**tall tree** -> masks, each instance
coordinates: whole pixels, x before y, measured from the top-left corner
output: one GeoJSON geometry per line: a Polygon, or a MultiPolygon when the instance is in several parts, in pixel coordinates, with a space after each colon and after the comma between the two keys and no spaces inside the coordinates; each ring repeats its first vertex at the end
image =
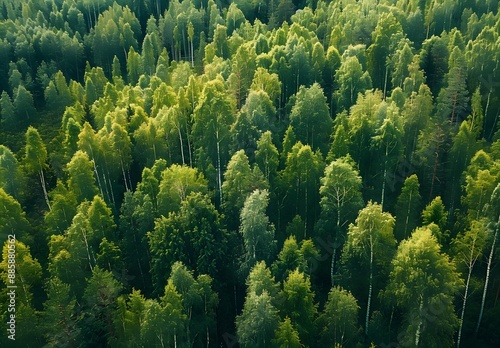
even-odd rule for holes
{"type": "Polygon", "coordinates": [[[122,289],[122,284],[115,279],[111,272],[95,267],[92,271],[92,275],[88,281],[83,297],[84,303],[84,311],[81,323],[83,339],[90,344],[97,345],[106,345],[114,335],[114,330],[112,320],[116,309],[118,296],[122,289]]]}
{"type": "Polygon", "coordinates": [[[0,188],[4,189],[6,193],[12,196],[19,201],[23,193],[24,189],[24,179],[22,171],[18,161],[11,150],[7,147],[3,145],[0,145],[0,188]]]}
{"type": "MultiPolygon", "coordinates": [[[[36,258],[33,259],[29,246],[15,239],[7,239],[3,245],[2,252],[2,260],[0,263],[0,277],[6,289],[7,286],[17,286],[16,290],[9,290],[9,292],[15,291],[15,312],[9,311],[6,303],[13,304],[5,298],[5,304],[2,308],[5,314],[4,318],[7,323],[7,316],[9,321],[13,320],[10,314],[14,314],[15,328],[18,334],[14,336],[16,345],[28,346],[29,345],[42,345],[42,333],[39,325],[39,321],[34,304],[34,300],[35,290],[42,278],[42,267],[36,258]],[[12,269],[12,253],[14,248],[15,270],[12,269]],[[24,332],[20,336],[19,332],[24,332]]],[[[7,347],[13,341],[5,339],[7,347]]]]}
{"type": "Polygon", "coordinates": [[[278,310],[272,305],[272,298],[267,291],[263,290],[262,294],[258,295],[254,292],[249,292],[246,297],[242,313],[236,317],[236,326],[238,341],[242,347],[248,347],[263,348],[270,345],[274,336],[274,332],[278,328],[279,322],[278,310]]]}
{"type": "Polygon", "coordinates": [[[269,200],[267,190],[256,190],[246,199],[240,215],[241,222],[240,229],[244,242],[245,252],[243,259],[243,268],[247,270],[252,268],[256,262],[263,260],[269,262],[274,251],[274,225],[269,222],[269,219],[265,213],[269,200]]]}
{"type": "Polygon", "coordinates": [[[285,280],[291,272],[297,269],[301,272],[305,273],[309,273],[308,262],[312,257],[318,257],[318,252],[314,246],[314,244],[311,239],[304,240],[300,243],[297,243],[295,236],[292,235],[285,240],[281,251],[279,252],[277,260],[272,265],[273,274],[277,277],[278,280],[285,280]]]}
{"type": "Polygon", "coordinates": [[[394,15],[390,11],[389,13],[380,15],[377,25],[372,33],[372,43],[367,50],[368,68],[373,81],[374,87],[384,91],[384,97],[386,92],[388,89],[388,84],[391,80],[388,78],[389,72],[389,65],[386,63],[390,60],[389,56],[394,48],[395,44],[402,35],[403,31],[401,25],[394,15]]]}
{"type": "Polygon", "coordinates": [[[223,84],[218,78],[207,83],[204,87],[198,103],[194,111],[193,118],[194,122],[192,130],[192,134],[194,145],[198,147],[198,162],[203,163],[203,155],[207,156],[208,163],[212,165],[216,170],[216,186],[218,190],[220,204],[223,200],[222,179],[222,172],[229,159],[230,126],[234,121],[234,103],[227,95],[223,84]]]}
{"type": "Polygon", "coordinates": [[[333,241],[334,247],[332,257],[330,272],[332,287],[334,282],[335,265],[338,247],[343,244],[348,223],[353,221],[355,217],[355,211],[362,207],[363,202],[361,194],[361,178],[350,156],[342,157],[333,161],[326,167],[324,176],[321,180],[320,194],[321,196],[321,215],[319,225],[325,234],[330,234],[333,228],[334,237],[333,241]]]}
{"type": "Polygon", "coordinates": [[[246,280],[247,289],[248,293],[255,293],[258,297],[265,292],[274,300],[278,292],[279,288],[279,283],[277,283],[269,268],[267,268],[265,261],[259,261],[254,265],[249,274],[246,280]]]}
{"type": "Polygon", "coordinates": [[[0,102],[0,106],[1,124],[7,129],[15,129],[16,125],[17,118],[15,112],[14,105],[8,93],[4,89],[1,95],[0,102]]]}
{"type": "Polygon", "coordinates": [[[169,281],[164,290],[164,294],[160,299],[160,303],[154,300],[149,300],[146,305],[146,315],[144,320],[144,324],[141,330],[141,336],[145,345],[150,345],[165,344],[166,341],[169,346],[176,346],[178,337],[183,337],[181,335],[186,317],[182,312],[182,297],[178,292],[175,286],[169,281]]]}
{"type": "Polygon", "coordinates": [[[368,72],[364,71],[357,57],[353,56],[354,57],[347,57],[342,63],[335,75],[335,81],[337,81],[337,89],[334,93],[333,97],[335,102],[337,112],[340,112],[344,110],[349,110],[350,107],[355,104],[359,93],[363,93],[364,92],[372,87],[372,81],[368,72]]]}
{"type": "Polygon", "coordinates": [[[410,96],[406,99],[405,103],[401,111],[403,116],[404,134],[403,143],[404,143],[406,159],[411,162],[415,153],[418,137],[421,131],[426,128],[433,111],[433,103],[431,91],[427,85],[423,84],[419,87],[418,92],[412,92],[410,96]]]}
{"type": "Polygon", "coordinates": [[[256,165],[252,171],[248,158],[243,150],[238,150],[231,158],[228,164],[227,169],[224,174],[224,182],[221,189],[225,192],[225,197],[222,206],[224,210],[229,228],[236,229],[238,222],[235,218],[239,216],[243,207],[245,201],[253,191],[258,189],[262,190],[267,189],[269,185],[259,168],[256,165]]]}
{"type": "Polygon", "coordinates": [[[313,150],[320,149],[322,153],[327,154],[327,146],[332,127],[332,121],[330,117],[328,108],[323,91],[319,84],[315,83],[309,88],[301,87],[296,96],[296,100],[290,115],[290,122],[297,137],[303,144],[310,145],[313,150]]]}
{"type": "Polygon", "coordinates": [[[277,170],[279,162],[279,155],[278,151],[276,147],[272,141],[272,134],[270,131],[266,131],[257,142],[257,149],[255,153],[255,162],[256,162],[267,181],[271,184],[274,180],[277,174],[277,170]]]}
{"type": "Polygon", "coordinates": [[[294,327],[288,315],[279,325],[275,333],[275,338],[273,341],[280,347],[295,348],[299,348],[303,346],[300,342],[299,335],[297,331],[294,327]]]}
{"type": "Polygon", "coordinates": [[[394,104],[386,105],[383,102],[380,112],[385,112],[386,116],[382,123],[372,138],[372,150],[379,155],[374,157],[382,158],[381,165],[382,176],[380,176],[378,170],[376,176],[382,180],[382,183],[378,182],[377,186],[381,186],[381,194],[380,203],[383,209],[386,193],[386,186],[389,180],[389,173],[395,171],[395,167],[401,158],[403,151],[403,146],[402,142],[403,134],[403,127],[401,118],[399,115],[399,110],[394,104]]]}
{"type": "Polygon", "coordinates": [[[369,202],[367,206],[359,212],[355,225],[350,224],[348,234],[342,257],[343,264],[352,272],[356,263],[364,269],[368,268],[368,283],[362,280],[363,284],[362,288],[365,292],[368,286],[368,291],[365,320],[365,334],[369,335],[369,322],[371,311],[371,305],[374,289],[380,288],[380,282],[385,280],[384,274],[387,274],[390,263],[395,251],[396,242],[393,235],[394,219],[390,214],[382,211],[382,207],[378,204],[369,202]]]}
{"type": "Polygon", "coordinates": [[[60,181],[58,181],[56,186],[49,194],[52,204],[51,202],[52,209],[45,214],[44,218],[47,236],[54,235],[52,234],[62,235],[67,228],[71,225],[72,220],[76,213],[78,204],[75,193],[69,189],[60,181]]]}
{"type": "Polygon", "coordinates": [[[47,187],[45,179],[45,174],[44,169],[48,168],[47,163],[47,151],[45,145],[42,140],[36,128],[29,126],[26,135],[26,144],[24,162],[26,169],[29,174],[37,173],[42,187],[46,203],[50,211],[51,208],[47,192],[47,187]]]}
{"type": "Polygon", "coordinates": [[[113,320],[115,327],[115,336],[112,343],[113,345],[116,341],[123,342],[125,346],[136,346],[141,344],[141,330],[144,323],[144,319],[146,315],[146,300],[139,290],[133,289],[130,294],[122,295],[117,298],[117,310],[113,320]]]}
{"type": "Polygon", "coordinates": [[[98,191],[98,190],[95,184],[94,169],[93,165],[85,152],[79,150],[74,155],[71,160],[67,165],[67,171],[69,176],[68,181],[68,188],[75,194],[77,202],[80,203],[85,200],[91,201],[98,191]]]}
{"type": "Polygon", "coordinates": [[[418,224],[418,221],[420,213],[421,197],[419,191],[420,186],[417,175],[414,174],[405,179],[401,192],[397,199],[396,210],[395,235],[398,241],[406,239],[418,224]]]}
{"type": "Polygon", "coordinates": [[[233,147],[235,150],[244,149],[247,154],[252,158],[256,147],[256,143],[261,134],[266,131],[273,128],[276,110],[266,92],[262,90],[255,91],[251,90],[249,93],[244,105],[237,117],[236,122],[232,125],[233,147]]]}
{"type": "Polygon", "coordinates": [[[422,212],[422,223],[424,226],[434,224],[437,226],[437,229],[433,229],[433,234],[437,239],[441,246],[447,244],[447,240],[449,233],[446,229],[448,221],[448,214],[440,196],[439,196],[434,199],[426,206],[422,212]]]}
{"type": "Polygon", "coordinates": [[[15,95],[13,104],[15,109],[17,122],[19,122],[22,124],[26,124],[33,121],[37,117],[37,112],[35,108],[32,94],[22,85],[17,88],[17,92],[15,95]]]}
{"type": "Polygon", "coordinates": [[[255,49],[253,45],[243,44],[238,48],[236,52],[232,57],[232,67],[230,76],[228,77],[229,87],[231,92],[234,96],[237,103],[238,109],[247,96],[255,73],[256,65],[255,63],[256,57],[255,49]]]}
{"type": "Polygon", "coordinates": [[[500,229],[500,211],[498,203],[497,203],[500,197],[500,184],[497,184],[491,196],[490,200],[490,204],[488,207],[487,214],[490,221],[491,221],[492,227],[489,231],[489,238],[491,245],[490,253],[489,254],[487,264],[487,269],[485,278],[485,282],[483,290],[482,298],[478,320],[475,329],[475,335],[477,336],[481,323],[484,310],[485,303],[490,277],[491,267],[493,260],[494,254],[496,250],[497,245],[498,233],[500,229]]]}
{"type": "Polygon", "coordinates": [[[357,321],[358,317],[359,307],[356,300],[352,294],[348,291],[339,287],[333,287],[328,294],[328,299],[322,312],[317,321],[321,330],[321,334],[322,342],[331,346],[335,346],[339,345],[343,347],[350,347],[356,344],[358,325],[357,321]]]}
{"type": "Polygon", "coordinates": [[[44,310],[42,314],[44,331],[44,335],[49,345],[55,347],[75,347],[77,344],[80,330],[77,324],[76,307],[76,300],[70,291],[70,286],[64,283],[59,278],[51,278],[47,284],[47,299],[44,303],[44,310]]]}
{"type": "Polygon", "coordinates": [[[457,265],[457,269],[462,272],[463,275],[467,274],[465,278],[465,286],[462,305],[460,312],[460,322],[458,330],[457,343],[457,348],[460,348],[465,313],[468,297],[470,297],[469,290],[472,280],[472,273],[475,265],[478,260],[483,254],[485,248],[487,236],[485,221],[473,221],[471,228],[461,234],[454,240],[453,247],[454,260],[457,265]]]}
{"type": "Polygon", "coordinates": [[[446,87],[444,87],[439,94],[437,104],[437,112],[442,121],[449,121],[452,125],[456,122],[461,123],[467,116],[469,112],[469,105],[468,107],[469,98],[466,83],[466,69],[464,56],[458,47],[455,47],[450,56],[449,71],[446,77],[446,87]]]}
{"type": "MultiPolygon", "coordinates": [[[[181,206],[181,203],[192,193],[197,193],[208,194],[208,184],[202,173],[200,173],[197,169],[174,164],[162,172],[159,187],[159,192],[157,192],[158,208],[159,214],[166,216],[171,212],[178,211],[181,206]]],[[[150,194],[152,199],[157,198],[150,194]]],[[[141,185],[141,187],[147,188],[146,186],[141,185]]],[[[150,192],[149,190],[144,193],[150,192]]]]}
{"type": "Polygon", "coordinates": [[[297,331],[301,340],[305,344],[310,345],[316,332],[314,323],[317,313],[317,305],[314,301],[315,294],[311,289],[311,284],[310,279],[301,272],[295,270],[289,274],[283,285],[283,290],[278,294],[281,304],[279,307],[281,316],[290,318],[292,322],[296,325],[297,331]]]}
{"type": "Polygon", "coordinates": [[[207,196],[193,192],[183,201],[178,212],[170,213],[167,218],[163,216],[155,221],[154,230],[147,233],[151,256],[151,266],[155,290],[158,294],[164,286],[165,280],[163,276],[171,267],[175,261],[181,261],[188,267],[201,274],[207,274],[215,278],[223,266],[222,261],[226,251],[226,233],[221,223],[219,214],[207,196]]]}
{"type": "Polygon", "coordinates": [[[460,289],[463,283],[456,270],[454,263],[450,262],[448,256],[440,251],[439,244],[428,226],[416,230],[408,240],[402,241],[393,260],[389,283],[387,289],[387,296],[392,297],[396,305],[403,310],[403,320],[400,329],[401,334],[399,342],[412,347],[427,346],[450,346],[453,341],[453,335],[458,324],[453,304],[453,298],[460,289]],[[437,312],[435,308],[441,308],[437,312]]]}
{"type": "Polygon", "coordinates": [[[283,190],[287,209],[292,216],[299,214],[302,216],[305,226],[305,233],[304,238],[307,238],[307,233],[311,233],[313,228],[313,224],[319,212],[318,197],[321,173],[324,171],[324,163],[320,151],[313,152],[309,145],[303,145],[299,140],[292,148],[286,159],[286,166],[281,175],[281,179],[284,186],[283,190]]]}

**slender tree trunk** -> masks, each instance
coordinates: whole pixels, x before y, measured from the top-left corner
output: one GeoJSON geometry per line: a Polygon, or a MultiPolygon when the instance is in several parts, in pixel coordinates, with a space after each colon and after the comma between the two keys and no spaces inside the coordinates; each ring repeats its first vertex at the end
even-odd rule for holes
{"type": "MultiPolygon", "coordinates": [[[[459,327],[457,341],[457,348],[459,348],[460,347],[462,330],[463,326],[463,322],[466,305],[470,280],[472,271],[473,265],[469,265],[467,280],[466,280],[464,297],[463,306],[461,312],[460,322],[459,327]]],[[[472,250],[471,253],[472,255],[472,250]]]]}
{"type": "Polygon", "coordinates": [[[340,216],[341,218],[340,208],[338,204],[337,215],[337,229],[336,234],[334,239],[334,243],[331,264],[331,285],[333,288],[334,284],[334,276],[335,262],[336,256],[338,235],[340,234],[340,216]]]}
{"type": "Polygon", "coordinates": [[[183,165],[185,164],[185,159],[183,145],[182,133],[181,132],[180,126],[178,127],[177,128],[179,136],[180,145],[182,161],[183,165]]]}
{"type": "Polygon", "coordinates": [[[221,168],[220,149],[220,144],[218,130],[216,132],[216,138],[217,154],[217,158],[218,184],[219,192],[220,204],[222,204],[223,195],[222,190],[221,168]]]}
{"type": "Polygon", "coordinates": [[[419,315],[419,322],[415,335],[415,347],[417,347],[419,346],[421,331],[423,322],[422,321],[422,315],[421,315],[423,307],[423,299],[421,294],[420,298],[419,309],[418,317],[419,315]]]}
{"type": "Polygon", "coordinates": [[[485,282],[483,293],[478,321],[475,330],[475,336],[477,336],[481,322],[483,314],[486,296],[489,281],[491,266],[495,249],[497,236],[500,223],[500,215],[499,215],[496,228],[495,229],[495,233],[493,239],[492,246],[488,260],[486,277],[485,282]]]}
{"type": "Polygon", "coordinates": [[[365,334],[368,335],[369,333],[369,319],[371,302],[373,285],[373,259],[374,255],[373,248],[373,238],[370,234],[370,266],[369,283],[369,287],[368,298],[366,315],[365,322],[365,334]]]}
{"type": "Polygon", "coordinates": [[[91,271],[93,270],[91,257],[90,252],[89,246],[86,234],[84,230],[82,228],[82,234],[86,247],[86,249],[88,257],[89,266],[91,271]]]}
{"type": "Polygon", "coordinates": [[[387,176],[387,159],[384,163],[384,168],[383,181],[382,186],[381,201],[381,205],[383,211],[384,202],[385,192],[387,176]]]}
{"type": "Polygon", "coordinates": [[[405,223],[404,236],[403,240],[404,239],[407,237],[408,230],[409,218],[411,211],[412,195],[413,191],[410,191],[409,201],[408,206],[406,219],[405,223]]]}
{"type": "Polygon", "coordinates": [[[486,129],[485,130],[484,123],[486,119],[489,108],[491,95],[492,93],[492,87],[490,87],[490,89],[488,93],[486,106],[485,107],[483,119],[483,132],[482,137],[484,137],[486,129]]]}
{"type": "Polygon", "coordinates": [[[190,42],[191,58],[191,67],[194,68],[194,51],[193,42],[193,38],[191,38],[190,42]]]}
{"type": "Polygon", "coordinates": [[[304,239],[308,238],[307,237],[308,218],[308,171],[306,168],[306,174],[305,193],[305,210],[304,233],[304,239]]]}
{"type": "Polygon", "coordinates": [[[122,159],[120,155],[120,161],[122,173],[125,186],[126,191],[129,192],[130,190],[128,186],[128,182],[126,176],[124,168],[123,160],[122,159]]]}
{"type": "Polygon", "coordinates": [[[383,100],[386,100],[387,85],[388,77],[388,66],[386,63],[385,76],[384,85],[383,100]]]}
{"type": "Polygon", "coordinates": [[[438,163],[439,163],[439,153],[438,151],[439,147],[438,147],[435,152],[435,160],[433,168],[433,173],[431,182],[431,186],[429,196],[429,200],[431,200],[433,195],[434,185],[436,179],[438,163]]]}
{"type": "Polygon", "coordinates": [[[92,158],[92,163],[94,168],[94,172],[99,189],[102,196],[103,198],[104,196],[104,194],[100,179],[97,168],[95,162],[94,158],[92,158]]]}
{"type": "Polygon", "coordinates": [[[40,174],[39,172],[40,180],[41,184],[44,195],[45,200],[47,205],[49,209],[49,211],[51,211],[51,207],[46,187],[45,179],[43,169],[40,169],[40,174]]]}
{"type": "Polygon", "coordinates": [[[335,261],[337,248],[334,245],[333,251],[331,263],[331,285],[333,288],[334,284],[334,275],[335,261]]]}

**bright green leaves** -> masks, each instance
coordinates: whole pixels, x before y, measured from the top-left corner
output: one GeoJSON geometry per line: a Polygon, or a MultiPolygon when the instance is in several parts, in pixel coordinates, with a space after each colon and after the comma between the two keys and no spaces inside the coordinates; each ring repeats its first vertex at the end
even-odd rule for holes
{"type": "Polygon", "coordinates": [[[307,233],[311,233],[314,219],[319,212],[318,201],[318,194],[320,183],[320,177],[324,169],[324,164],[323,159],[319,151],[313,152],[309,145],[304,145],[299,141],[292,147],[290,152],[286,158],[286,164],[285,168],[281,174],[281,181],[285,188],[284,193],[286,194],[285,205],[289,212],[292,216],[300,214],[305,222],[306,229],[304,237],[307,237],[307,233]]]}
{"type": "Polygon", "coordinates": [[[309,88],[302,87],[298,92],[296,96],[296,101],[292,109],[290,117],[290,122],[297,137],[303,144],[310,145],[313,150],[320,149],[322,153],[326,154],[327,150],[327,145],[330,135],[332,127],[332,122],[323,92],[322,88],[317,83],[309,88]]]}
{"type": "Polygon", "coordinates": [[[179,211],[170,213],[167,218],[163,216],[155,221],[154,231],[148,233],[148,237],[152,261],[153,284],[157,293],[164,287],[164,274],[172,266],[175,261],[181,261],[189,267],[199,273],[204,273],[215,277],[221,267],[221,263],[225,252],[226,234],[221,224],[219,214],[207,196],[197,193],[190,193],[182,203],[179,211]]]}
{"type": "Polygon", "coordinates": [[[454,296],[463,283],[455,269],[455,265],[451,262],[445,254],[441,253],[439,245],[428,226],[416,230],[409,239],[401,242],[393,261],[387,293],[406,315],[406,321],[402,323],[400,330],[402,334],[402,342],[412,347],[423,346],[449,346],[452,342],[455,329],[458,324],[458,320],[454,312],[453,301],[454,296]]]}
{"type": "Polygon", "coordinates": [[[270,260],[275,247],[274,233],[275,231],[274,225],[269,222],[269,219],[265,213],[269,202],[268,194],[267,190],[256,190],[246,199],[240,215],[241,222],[240,227],[240,232],[243,238],[245,250],[243,265],[243,269],[249,269],[253,267],[255,263],[262,260],[266,261],[270,260]]]}
{"type": "Polygon", "coordinates": [[[272,304],[272,298],[265,290],[262,294],[258,295],[254,292],[249,292],[246,298],[242,314],[236,317],[236,324],[238,341],[242,347],[249,347],[262,348],[268,346],[274,337],[274,331],[278,328],[279,322],[278,310],[272,304]]]}
{"type": "Polygon", "coordinates": [[[70,161],[67,165],[67,171],[69,176],[68,183],[68,189],[75,194],[77,202],[80,203],[86,200],[91,200],[97,194],[98,190],[96,186],[96,181],[94,175],[94,166],[85,152],[77,151],[70,161]]]}
{"type": "Polygon", "coordinates": [[[1,240],[7,240],[7,235],[11,234],[13,235],[17,235],[17,239],[24,240],[28,237],[28,233],[30,230],[30,225],[26,217],[26,215],[18,201],[8,194],[0,187],[0,236],[1,240]]]}
{"type": "MultiPolygon", "coordinates": [[[[167,216],[171,212],[178,211],[183,201],[193,192],[204,194],[208,194],[208,184],[204,176],[195,169],[185,166],[181,166],[174,164],[166,169],[162,174],[162,178],[159,186],[158,199],[158,213],[167,216]]],[[[143,188],[149,188],[145,184],[143,188]]],[[[150,198],[155,198],[153,194],[150,198]]]]}
{"type": "Polygon", "coordinates": [[[417,225],[420,213],[421,197],[419,192],[420,184],[417,175],[414,174],[406,178],[402,189],[397,201],[396,208],[395,236],[399,241],[408,237],[413,230],[417,225]]]}
{"type": "Polygon", "coordinates": [[[338,227],[336,233],[340,233],[340,227],[345,226],[353,216],[352,212],[361,207],[363,203],[361,193],[361,178],[351,158],[349,156],[342,157],[331,162],[325,169],[324,175],[321,179],[320,196],[321,194],[321,204],[323,220],[329,225],[324,228],[329,229],[334,226],[338,227]]]}
{"type": "Polygon", "coordinates": [[[333,97],[336,103],[336,109],[339,113],[344,110],[348,110],[351,106],[355,104],[359,94],[364,92],[372,87],[372,81],[368,72],[363,71],[363,68],[356,57],[347,57],[342,63],[335,75],[335,81],[337,81],[338,86],[338,90],[334,92],[334,96],[333,97]]]}
{"type": "MultiPolygon", "coordinates": [[[[368,297],[365,321],[365,333],[369,335],[369,322],[373,289],[380,289],[385,277],[382,275],[387,274],[389,265],[394,253],[396,244],[393,233],[394,219],[389,213],[383,212],[380,205],[369,202],[367,206],[359,212],[355,225],[351,224],[348,231],[347,240],[343,250],[342,261],[344,265],[348,265],[347,268],[351,272],[359,267],[363,270],[368,272],[368,281],[365,279],[360,279],[360,284],[353,283],[348,285],[357,294],[359,291],[364,292],[368,287],[368,297]],[[362,290],[355,290],[358,285],[362,290]]],[[[352,273],[343,280],[346,284],[352,273]]]]}
{"type": "Polygon", "coordinates": [[[286,317],[279,325],[276,331],[274,342],[279,346],[277,347],[299,348],[304,346],[300,343],[299,335],[297,331],[294,327],[289,317],[286,317]]]}
{"type": "Polygon", "coordinates": [[[309,278],[297,270],[291,272],[286,280],[283,284],[283,289],[278,295],[278,296],[282,302],[279,308],[281,316],[286,317],[288,316],[296,326],[300,337],[304,343],[308,344],[314,336],[314,322],[317,312],[317,305],[314,301],[314,293],[311,289],[311,283],[309,278]]]}
{"type": "Polygon", "coordinates": [[[326,302],[324,310],[318,318],[318,322],[321,327],[321,336],[324,344],[331,346],[339,345],[348,347],[352,346],[356,343],[358,327],[358,317],[359,307],[355,298],[350,292],[339,287],[333,287],[328,294],[328,301],[326,302]]]}

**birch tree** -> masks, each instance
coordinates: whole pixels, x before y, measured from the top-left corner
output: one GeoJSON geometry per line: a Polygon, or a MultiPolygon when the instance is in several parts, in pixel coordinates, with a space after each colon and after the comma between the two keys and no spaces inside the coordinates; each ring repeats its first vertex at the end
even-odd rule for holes
{"type": "Polygon", "coordinates": [[[395,251],[395,239],[393,234],[394,218],[388,213],[382,211],[382,206],[376,203],[369,202],[365,208],[360,211],[355,224],[350,224],[347,236],[347,241],[343,251],[342,260],[343,264],[347,266],[349,272],[353,272],[355,264],[359,264],[368,274],[368,282],[363,281],[362,287],[365,292],[367,287],[368,291],[365,320],[365,334],[369,335],[369,323],[371,311],[371,304],[375,287],[375,293],[380,285],[380,278],[385,278],[381,275],[388,272],[389,265],[395,251]]]}

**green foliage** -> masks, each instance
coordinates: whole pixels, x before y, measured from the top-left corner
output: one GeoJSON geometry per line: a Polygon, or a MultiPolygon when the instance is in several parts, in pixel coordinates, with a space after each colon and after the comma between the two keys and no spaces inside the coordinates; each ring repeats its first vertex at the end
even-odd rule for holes
{"type": "Polygon", "coordinates": [[[50,347],[71,347],[76,344],[80,331],[77,325],[77,318],[75,310],[76,304],[76,300],[71,294],[69,285],[64,283],[59,278],[51,278],[47,285],[47,299],[44,303],[44,310],[42,315],[44,331],[44,335],[50,347]]]}
{"type": "Polygon", "coordinates": [[[90,161],[86,153],[79,150],[74,155],[71,160],[67,165],[67,171],[69,176],[68,183],[68,188],[76,197],[77,202],[80,203],[85,200],[91,200],[97,194],[98,190],[95,184],[94,171],[93,163],[90,161]]]}
{"type": "Polygon", "coordinates": [[[163,288],[165,280],[163,275],[172,266],[175,261],[181,261],[187,266],[197,272],[207,274],[215,278],[219,272],[225,252],[226,236],[225,231],[221,225],[220,216],[213,205],[206,196],[199,193],[190,193],[182,203],[179,211],[169,214],[167,218],[163,216],[155,221],[154,230],[147,233],[151,256],[151,265],[154,286],[157,293],[163,288]]]}
{"type": "Polygon", "coordinates": [[[317,305],[314,301],[314,293],[311,289],[310,279],[297,269],[290,273],[283,285],[283,289],[278,295],[281,299],[281,304],[279,307],[281,316],[290,318],[292,322],[296,325],[298,334],[302,341],[306,344],[314,337],[315,331],[314,321],[317,314],[317,305]]]}
{"type": "Polygon", "coordinates": [[[303,345],[300,343],[299,334],[293,326],[289,317],[285,317],[284,321],[281,322],[276,332],[274,341],[278,347],[299,348],[303,345]]]}
{"type": "Polygon", "coordinates": [[[268,218],[265,212],[269,202],[269,195],[267,190],[260,190],[256,189],[246,199],[240,214],[240,232],[243,238],[245,253],[243,257],[242,269],[250,269],[259,261],[270,261],[275,248],[274,234],[275,230],[274,225],[270,223],[268,218]]]}
{"type": "MultiPolygon", "coordinates": [[[[158,212],[167,217],[169,213],[178,211],[181,206],[181,203],[192,193],[208,194],[207,182],[202,173],[195,169],[185,166],[181,166],[174,164],[166,169],[161,175],[161,180],[159,186],[159,192],[157,193],[158,205],[158,212]]],[[[153,193],[150,198],[155,198],[153,193]]],[[[143,192],[148,194],[149,191],[143,192]]],[[[152,189],[151,185],[148,189],[152,189]]]]}
{"type": "Polygon", "coordinates": [[[234,154],[228,164],[227,169],[224,174],[224,182],[221,187],[224,193],[224,200],[222,204],[227,218],[229,228],[235,229],[237,225],[234,217],[239,215],[244,205],[245,201],[250,194],[256,190],[263,190],[268,188],[268,184],[259,168],[255,166],[252,171],[248,159],[243,149],[234,154]]]}
{"type": "Polygon", "coordinates": [[[85,341],[94,344],[106,344],[113,331],[112,322],[112,317],[117,305],[117,299],[122,287],[121,283],[114,278],[111,272],[95,267],[92,272],[92,276],[88,280],[83,296],[85,312],[82,321],[82,334],[85,341]]]}
{"type": "Polygon", "coordinates": [[[432,229],[434,235],[442,246],[446,241],[447,235],[450,231],[446,231],[447,224],[448,214],[444,205],[442,202],[441,197],[438,196],[430,203],[426,206],[422,213],[422,221],[424,226],[434,224],[437,229],[435,228],[432,229]]]}
{"type": "Polygon", "coordinates": [[[12,196],[18,200],[22,197],[24,189],[23,174],[20,166],[17,159],[9,148],[3,145],[0,145],[0,187],[8,194],[12,196]]]}
{"type": "Polygon", "coordinates": [[[278,328],[279,322],[278,310],[272,304],[272,298],[267,291],[263,290],[262,294],[258,295],[254,292],[248,292],[242,314],[236,317],[236,325],[238,341],[244,347],[264,347],[270,343],[273,339],[275,330],[278,328]]]}
{"type": "Polygon", "coordinates": [[[406,313],[405,320],[400,324],[401,341],[412,346],[425,345],[448,345],[452,343],[454,331],[458,324],[458,320],[453,307],[453,297],[460,289],[463,283],[456,271],[455,266],[449,259],[447,255],[440,252],[440,247],[428,226],[416,230],[409,239],[404,241],[399,245],[397,253],[392,263],[392,269],[386,295],[391,297],[393,302],[406,313]],[[437,309],[439,305],[440,310],[431,312],[433,307],[437,309]],[[425,266],[421,261],[425,259],[425,266]]]}
{"type": "MultiPolygon", "coordinates": [[[[494,305],[497,274],[499,155],[498,111],[500,107],[498,1],[310,0],[161,1],[89,0],[25,1],[1,0],[0,11],[0,237],[15,233],[20,254],[16,314],[17,346],[214,347],[218,345],[252,347],[382,346],[388,342],[402,346],[469,346],[499,346],[494,305]],[[453,258],[459,274],[442,250],[453,258]]],[[[8,292],[0,290],[1,320],[8,322],[8,292]]],[[[4,334],[0,346],[14,346],[4,334]]]]}
{"type": "Polygon", "coordinates": [[[319,84],[315,84],[310,88],[301,88],[296,96],[296,100],[291,112],[290,121],[298,140],[307,145],[310,145],[313,150],[319,149],[324,153],[328,152],[326,145],[328,142],[330,132],[331,134],[332,123],[326,102],[326,98],[323,96],[323,92],[319,84]]]}
{"type": "Polygon", "coordinates": [[[420,213],[421,197],[419,192],[420,184],[417,175],[414,174],[406,178],[402,189],[397,201],[396,208],[396,212],[395,235],[398,240],[406,239],[416,227],[418,223],[420,213]]]}
{"type": "Polygon", "coordinates": [[[357,322],[359,307],[356,300],[352,294],[346,290],[339,287],[333,287],[328,294],[328,301],[326,302],[324,310],[318,318],[318,322],[321,328],[321,336],[324,343],[330,346],[337,346],[337,345],[349,347],[354,346],[358,335],[358,324],[357,322]]]}

